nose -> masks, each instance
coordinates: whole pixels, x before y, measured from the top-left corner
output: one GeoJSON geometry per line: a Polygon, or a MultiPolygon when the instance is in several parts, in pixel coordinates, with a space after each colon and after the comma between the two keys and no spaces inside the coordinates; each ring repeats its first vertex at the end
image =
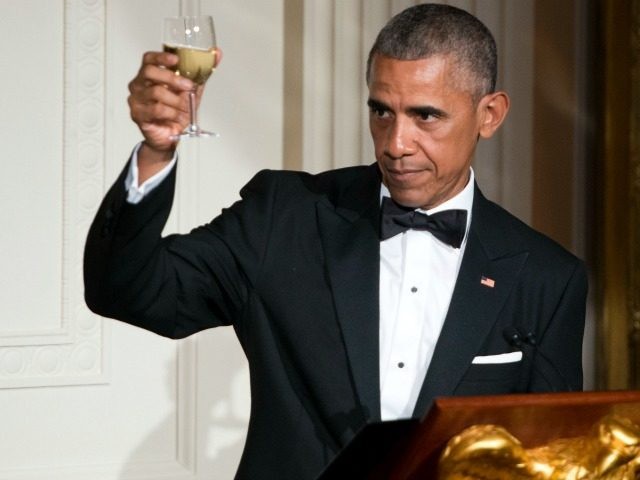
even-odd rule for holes
{"type": "Polygon", "coordinates": [[[399,118],[397,117],[391,126],[389,126],[385,147],[385,154],[392,159],[398,159],[416,153],[416,145],[414,128],[409,119],[399,118]]]}

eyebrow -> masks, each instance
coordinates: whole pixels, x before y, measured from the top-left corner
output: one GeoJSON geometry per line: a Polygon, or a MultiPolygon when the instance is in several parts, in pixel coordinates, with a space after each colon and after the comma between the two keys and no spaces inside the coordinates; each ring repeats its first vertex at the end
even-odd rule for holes
{"type": "Polygon", "coordinates": [[[369,98],[367,102],[367,106],[371,109],[374,110],[391,111],[390,107],[383,103],[377,100],[370,98],[369,98]]]}
{"type": "Polygon", "coordinates": [[[425,106],[423,107],[411,107],[408,109],[408,113],[419,116],[430,116],[438,118],[445,118],[449,115],[444,111],[435,107],[429,106],[425,106]]]}
{"type": "MultiPolygon", "coordinates": [[[[445,118],[449,116],[444,110],[431,106],[415,106],[407,108],[407,113],[411,115],[424,116],[431,116],[439,118],[445,118]]],[[[390,107],[384,103],[378,100],[372,98],[368,98],[367,104],[369,108],[374,110],[389,111],[393,111],[390,107]]]]}

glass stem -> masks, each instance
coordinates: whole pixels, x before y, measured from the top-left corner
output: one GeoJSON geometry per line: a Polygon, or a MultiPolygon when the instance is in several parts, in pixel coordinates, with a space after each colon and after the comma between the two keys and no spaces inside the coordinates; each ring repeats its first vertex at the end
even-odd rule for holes
{"type": "Polygon", "coordinates": [[[197,119],[196,96],[195,90],[189,91],[189,101],[190,119],[190,123],[189,130],[194,131],[198,130],[197,119]]]}

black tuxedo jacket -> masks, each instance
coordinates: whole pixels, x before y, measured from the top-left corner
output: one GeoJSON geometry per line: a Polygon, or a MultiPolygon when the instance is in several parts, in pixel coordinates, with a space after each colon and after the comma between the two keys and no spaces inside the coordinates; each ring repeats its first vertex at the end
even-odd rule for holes
{"type": "MultiPolygon", "coordinates": [[[[106,197],[92,225],[85,251],[85,298],[91,310],[176,339],[210,327],[232,325],[249,361],[252,404],[248,434],[237,479],[313,479],[364,423],[377,420],[380,414],[378,312],[379,254],[378,228],[380,175],[376,166],[348,168],[316,175],[294,172],[260,172],[241,191],[242,199],[208,224],[185,235],[160,236],[172,203],[175,173],[136,206],[125,203],[124,172],[106,197]]],[[[448,313],[414,412],[423,416],[435,396],[582,389],[581,350],[585,312],[586,278],[583,264],[556,244],[537,233],[487,199],[476,189],[468,241],[448,313]],[[472,364],[475,356],[495,355],[522,349],[523,361],[501,364],[472,364]],[[480,282],[483,276],[495,281],[493,288],[480,282]]]]}

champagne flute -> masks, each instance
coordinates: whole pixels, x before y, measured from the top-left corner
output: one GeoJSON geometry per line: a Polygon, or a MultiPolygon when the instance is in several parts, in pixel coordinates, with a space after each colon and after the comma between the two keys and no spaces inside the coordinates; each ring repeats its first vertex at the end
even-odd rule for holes
{"type": "Polygon", "coordinates": [[[173,69],[176,74],[191,79],[195,85],[193,90],[189,92],[190,123],[181,134],[172,136],[172,140],[185,138],[219,136],[216,133],[204,130],[198,125],[197,116],[196,89],[205,83],[215,68],[217,55],[214,25],[212,16],[183,16],[179,17],[164,18],[164,27],[163,50],[178,56],[178,63],[173,69]]]}

